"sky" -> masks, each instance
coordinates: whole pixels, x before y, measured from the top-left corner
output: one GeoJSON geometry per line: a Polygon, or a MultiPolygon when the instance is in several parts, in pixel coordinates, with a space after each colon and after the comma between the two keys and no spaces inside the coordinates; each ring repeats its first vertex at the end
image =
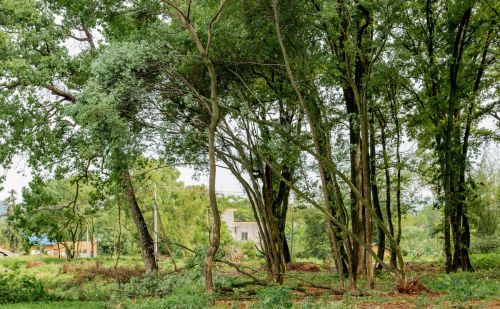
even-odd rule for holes
{"type": "MultiPolygon", "coordinates": [[[[22,158],[16,158],[11,169],[7,170],[0,168],[0,175],[2,175],[6,178],[2,185],[3,189],[0,192],[0,200],[4,200],[8,197],[9,193],[12,189],[16,191],[18,202],[21,197],[22,187],[27,186],[31,178],[31,171],[29,167],[22,158]]],[[[217,167],[217,174],[216,189],[220,194],[231,195],[241,195],[243,191],[236,178],[226,168],[217,167]]],[[[208,174],[195,175],[195,170],[188,167],[177,168],[181,174],[178,180],[183,182],[186,185],[208,185],[208,174]]]]}

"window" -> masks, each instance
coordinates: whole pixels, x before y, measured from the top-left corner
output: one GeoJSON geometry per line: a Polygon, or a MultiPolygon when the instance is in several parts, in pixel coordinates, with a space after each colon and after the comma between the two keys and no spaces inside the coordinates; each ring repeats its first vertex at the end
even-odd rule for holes
{"type": "Polygon", "coordinates": [[[241,240],[248,240],[248,233],[246,232],[242,232],[241,235],[241,240]]]}
{"type": "Polygon", "coordinates": [[[87,254],[87,249],[84,249],[83,252],[83,254],[87,254]]]}

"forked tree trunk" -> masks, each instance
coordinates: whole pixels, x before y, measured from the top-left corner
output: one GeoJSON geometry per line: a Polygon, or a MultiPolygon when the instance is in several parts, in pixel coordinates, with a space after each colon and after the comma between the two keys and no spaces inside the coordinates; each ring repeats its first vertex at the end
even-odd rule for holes
{"type": "Polygon", "coordinates": [[[447,259],[446,272],[455,271],[462,262],[462,253],[466,254],[463,258],[466,264],[469,256],[466,247],[464,251],[465,244],[462,243],[462,235],[464,227],[462,225],[464,213],[463,204],[460,200],[459,184],[457,183],[460,177],[461,171],[456,171],[462,164],[456,164],[457,158],[460,163],[461,154],[456,158],[457,130],[455,123],[456,112],[459,97],[458,76],[463,53],[464,43],[468,26],[472,11],[472,7],[468,7],[464,12],[459,23],[454,40],[450,68],[450,93],[448,102],[446,136],[445,182],[445,190],[447,213],[453,233],[453,237],[455,250],[453,261],[450,261],[451,257],[451,244],[445,249],[447,259]]]}

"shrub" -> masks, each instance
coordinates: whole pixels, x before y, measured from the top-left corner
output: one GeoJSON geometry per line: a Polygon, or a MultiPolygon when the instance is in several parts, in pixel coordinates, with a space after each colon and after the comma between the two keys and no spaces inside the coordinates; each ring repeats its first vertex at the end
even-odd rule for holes
{"type": "Polygon", "coordinates": [[[197,271],[187,271],[177,274],[169,274],[167,275],[159,273],[145,274],[140,277],[133,278],[127,283],[123,285],[119,295],[115,295],[114,299],[123,299],[123,295],[127,298],[140,298],[161,297],[165,297],[169,295],[180,294],[184,293],[188,295],[195,294],[203,290],[203,282],[197,271]]]}
{"type": "Polygon", "coordinates": [[[16,271],[10,271],[0,275],[0,304],[23,302],[34,302],[50,298],[43,285],[39,280],[32,276],[21,275],[16,271]]]}
{"type": "Polygon", "coordinates": [[[500,259],[500,253],[489,253],[485,254],[471,254],[471,263],[474,268],[479,269],[494,269],[498,267],[498,262],[500,259]]]}
{"type": "Polygon", "coordinates": [[[496,252],[500,251],[500,233],[496,233],[487,237],[479,237],[475,239],[472,243],[471,248],[471,252],[478,253],[489,253],[496,252]]]}
{"type": "Polygon", "coordinates": [[[123,286],[121,296],[126,296],[121,300],[127,302],[130,296],[134,299],[135,304],[128,304],[121,303],[122,308],[150,308],[154,309],[159,308],[205,308],[208,304],[208,298],[204,293],[202,281],[195,269],[177,274],[172,274],[164,275],[156,273],[142,276],[143,277],[134,278],[128,283],[123,286]]]}
{"type": "Polygon", "coordinates": [[[478,275],[477,273],[463,272],[457,272],[459,273],[447,274],[442,274],[426,280],[426,285],[432,290],[449,292],[449,298],[455,301],[461,302],[473,300],[486,299],[496,296],[498,292],[499,286],[497,280],[488,277],[483,274],[478,275]]]}
{"type": "Polygon", "coordinates": [[[173,288],[173,284],[172,280],[167,280],[169,279],[154,273],[150,274],[146,274],[141,277],[136,277],[131,279],[129,283],[124,285],[122,291],[125,296],[134,298],[141,297],[154,297],[166,295],[171,293],[173,288]]]}
{"type": "Polygon", "coordinates": [[[257,260],[263,257],[262,256],[257,250],[254,243],[250,241],[246,241],[238,245],[243,253],[248,260],[257,260]]]}
{"type": "Polygon", "coordinates": [[[266,288],[260,289],[257,294],[259,301],[256,307],[259,308],[293,308],[293,300],[290,288],[283,286],[271,286],[266,288]]]}

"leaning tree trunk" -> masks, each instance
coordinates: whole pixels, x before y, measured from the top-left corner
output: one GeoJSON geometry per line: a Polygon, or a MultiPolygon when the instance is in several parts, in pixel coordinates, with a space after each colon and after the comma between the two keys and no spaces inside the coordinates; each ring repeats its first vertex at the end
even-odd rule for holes
{"type": "MultiPolygon", "coordinates": [[[[273,0],[272,2],[274,17],[275,30],[277,38],[281,51],[288,77],[293,88],[298,98],[301,107],[306,115],[312,135],[316,154],[321,155],[321,143],[317,128],[320,124],[320,119],[314,119],[314,115],[307,106],[301,91],[296,81],[290,65],[286,49],[282,37],[280,25],[280,18],[277,0],[273,0]]],[[[321,178],[322,186],[323,200],[325,208],[325,211],[331,208],[330,204],[327,179],[324,166],[322,160],[318,160],[318,166],[321,178]]],[[[343,279],[341,259],[340,254],[337,249],[339,247],[335,244],[336,240],[334,234],[331,238],[332,242],[332,248],[336,259],[337,269],[339,273],[339,282],[341,287],[343,288],[343,279]]]]}
{"type": "Polygon", "coordinates": [[[149,232],[145,221],[137,201],[133,185],[131,179],[129,171],[126,168],[121,175],[126,198],[130,208],[131,215],[137,230],[142,255],[145,266],[146,273],[149,273],[157,270],[158,268],[154,253],[154,245],[153,240],[149,232]]]}

